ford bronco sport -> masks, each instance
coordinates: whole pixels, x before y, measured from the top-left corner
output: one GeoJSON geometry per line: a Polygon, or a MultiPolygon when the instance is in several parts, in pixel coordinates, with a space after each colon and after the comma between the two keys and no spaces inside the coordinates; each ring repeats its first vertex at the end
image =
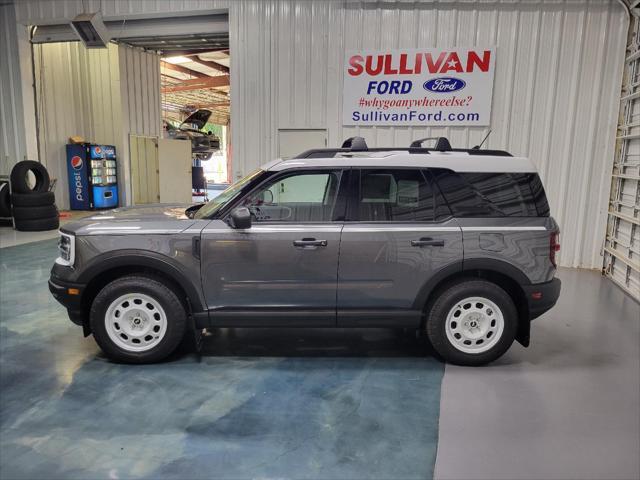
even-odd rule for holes
{"type": "Polygon", "coordinates": [[[541,181],[531,162],[503,151],[452,148],[446,138],[440,138],[434,148],[423,148],[420,139],[407,148],[368,148],[362,138],[348,139],[341,148],[310,150],[288,160],[276,160],[238,181],[209,203],[189,207],[161,206],[116,209],[68,224],[60,230],[59,256],[52,270],[49,286],[54,297],[67,308],[70,319],[93,336],[106,355],[118,361],[140,363],[160,361],[186,340],[193,345],[202,329],[221,327],[383,327],[419,329],[444,360],[461,365],[482,365],[504,354],[515,339],[527,347],[531,321],[552,307],[559,296],[560,281],[554,278],[559,237],[558,226],[551,216],[541,181]]]}

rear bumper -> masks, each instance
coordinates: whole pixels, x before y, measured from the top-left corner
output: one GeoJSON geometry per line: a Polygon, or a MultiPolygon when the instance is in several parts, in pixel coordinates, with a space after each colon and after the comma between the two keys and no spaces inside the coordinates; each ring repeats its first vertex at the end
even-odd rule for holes
{"type": "Polygon", "coordinates": [[[555,278],[549,282],[538,284],[522,286],[528,302],[530,320],[535,319],[549,310],[555,305],[559,297],[561,289],[561,282],[559,278],[555,278]]]}

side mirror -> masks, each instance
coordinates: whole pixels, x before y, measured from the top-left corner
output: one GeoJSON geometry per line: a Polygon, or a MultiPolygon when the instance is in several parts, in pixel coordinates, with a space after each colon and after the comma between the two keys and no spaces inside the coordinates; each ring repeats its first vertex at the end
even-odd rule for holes
{"type": "Polygon", "coordinates": [[[251,213],[247,207],[238,207],[233,210],[230,215],[230,224],[232,228],[237,229],[246,229],[250,228],[252,223],[251,218],[251,213]]]}

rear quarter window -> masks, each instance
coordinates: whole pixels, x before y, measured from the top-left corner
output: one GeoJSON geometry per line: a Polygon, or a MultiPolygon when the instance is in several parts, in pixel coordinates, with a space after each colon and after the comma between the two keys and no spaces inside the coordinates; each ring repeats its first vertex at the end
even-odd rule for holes
{"type": "Polygon", "coordinates": [[[537,173],[459,173],[444,169],[434,169],[432,172],[439,188],[452,211],[455,217],[526,217],[549,216],[549,209],[544,189],[537,173]]]}

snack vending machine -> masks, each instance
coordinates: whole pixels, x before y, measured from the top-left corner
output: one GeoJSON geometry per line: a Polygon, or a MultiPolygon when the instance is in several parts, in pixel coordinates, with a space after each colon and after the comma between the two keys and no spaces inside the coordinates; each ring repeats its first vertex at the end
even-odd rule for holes
{"type": "Polygon", "coordinates": [[[69,183],[70,206],[72,210],[87,210],[111,208],[117,208],[118,202],[116,147],[108,145],[96,145],[84,143],[82,144],[67,144],[66,148],[67,154],[67,164],[69,183]]]}

